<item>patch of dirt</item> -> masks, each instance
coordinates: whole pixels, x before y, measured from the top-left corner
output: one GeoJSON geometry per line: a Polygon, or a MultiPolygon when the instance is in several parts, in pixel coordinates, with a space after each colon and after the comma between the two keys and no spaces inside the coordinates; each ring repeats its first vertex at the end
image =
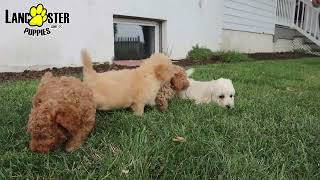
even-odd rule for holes
{"type": "MultiPolygon", "coordinates": [[[[56,76],[61,76],[66,75],[77,74],[82,72],[82,67],[64,67],[62,68],[49,68],[39,71],[34,71],[26,70],[23,72],[8,72],[0,73],[0,83],[4,82],[20,80],[25,80],[40,79],[45,72],[51,72],[56,76]]],[[[105,63],[105,64],[94,65],[95,70],[98,72],[103,72],[111,70],[116,70],[125,69],[136,68],[134,67],[123,66],[121,65],[117,65],[105,63]]]]}
{"type": "MultiPolygon", "coordinates": [[[[58,76],[76,74],[82,73],[82,67],[64,67],[62,68],[57,68],[47,69],[40,71],[33,71],[27,70],[23,72],[16,73],[14,72],[10,72],[0,73],[0,83],[11,81],[22,80],[28,80],[37,79],[41,78],[44,73],[50,71],[55,75],[58,76]]],[[[305,57],[316,57],[318,56],[308,54],[298,53],[286,52],[281,53],[260,53],[248,54],[249,57],[256,60],[264,60],[285,59],[293,59],[305,57]]],[[[175,60],[173,62],[174,64],[185,67],[195,65],[205,65],[210,64],[223,63],[220,57],[213,57],[208,60],[202,60],[196,61],[187,59],[175,60]]],[[[112,70],[130,69],[137,68],[134,66],[127,66],[112,64],[105,63],[105,64],[94,65],[94,69],[98,72],[104,72],[112,70]]]]}
{"type": "MultiPolygon", "coordinates": [[[[27,80],[40,79],[43,75],[46,71],[47,72],[51,71],[55,76],[59,76],[77,74],[82,73],[82,67],[65,67],[61,68],[49,68],[39,71],[34,71],[26,70],[23,72],[8,72],[0,73],[0,83],[11,81],[23,80],[27,80]]],[[[102,64],[94,65],[94,69],[98,72],[104,72],[112,70],[131,69],[136,68],[136,66],[128,66],[112,64],[104,63],[106,64],[102,64]]],[[[172,62],[177,65],[185,67],[185,66],[198,65],[214,64],[218,62],[218,59],[215,59],[203,61],[196,61],[184,59],[182,60],[172,62]]]]}
{"type": "Polygon", "coordinates": [[[302,53],[294,52],[280,52],[278,53],[258,53],[248,54],[249,57],[256,60],[267,60],[284,59],[294,59],[306,57],[318,57],[315,55],[302,53]]]}

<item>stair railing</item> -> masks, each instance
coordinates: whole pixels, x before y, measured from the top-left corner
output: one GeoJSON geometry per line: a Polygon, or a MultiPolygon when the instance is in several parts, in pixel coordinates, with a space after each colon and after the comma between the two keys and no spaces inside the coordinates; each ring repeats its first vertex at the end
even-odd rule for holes
{"type": "Polygon", "coordinates": [[[320,8],[315,8],[312,4],[311,0],[277,0],[276,20],[276,24],[277,24],[293,28],[295,29],[303,35],[305,36],[313,42],[320,46],[320,17],[319,19],[320,13],[320,8]]]}
{"type": "Polygon", "coordinates": [[[320,21],[319,17],[320,13],[320,9],[313,6],[310,0],[297,0],[296,11],[294,21],[294,28],[309,39],[318,45],[320,45],[320,28],[319,30],[320,21]]]}

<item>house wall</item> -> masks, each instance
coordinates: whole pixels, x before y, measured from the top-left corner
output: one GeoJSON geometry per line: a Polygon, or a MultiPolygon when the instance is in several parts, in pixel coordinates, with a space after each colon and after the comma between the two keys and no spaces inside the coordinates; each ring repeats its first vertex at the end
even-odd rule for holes
{"type": "Polygon", "coordinates": [[[223,31],[221,47],[222,50],[234,50],[247,53],[264,52],[273,52],[273,35],[275,31],[276,5],[277,6],[276,0],[267,0],[269,1],[261,0],[225,0],[224,5],[224,16],[223,31]]]}
{"type": "Polygon", "coordinates": [[[273,35],[269,34],[265,34],[248,32],[243,31],[227,30],[223,30],[222,37],[223,40],[221,44],[221,50],[228,51],[228,50],[232,50],[246,53],[267,52],[273,52],[273,35]]]}
{"type": "Polygon", "coordinates": [[[274,34],[275,25],[276,11],[277,4],[276,0],[267,0],[269,1],[263,0],[225,0],[224,5],[224,26],[223,24],[224,29],[243,31],[258,33],[274,34]]]}
{"type": "Polygon", "coordinates": [[[49,12],[66,12],[70,13],[70,24],[62,24],[62,28],[53,29],[50,35],[39,37],[34,37],[26,35],[22,32],[29,25],[25,24],[4,24],[4,13],[6,8],[11,12],[28,12],[30,7],[38,4],[38,1],[0,0],[0,71],[22,70],[35,65],[39,67],[50,66],[60,66],[81,65],[80,60],[80,49],[87,48],[93,56],[94,61],[102,62],[111,60],[114,55],[113,19],[113,15],[122,15],[158,19],[163,20],[163,45],[164,50],[172,53],[171,56],[176,59],[183,58],[193,45],[199,44],[215,50],[219,49],[219,45],[223,24],[223,0],[217,0],[213,1],[205,0],[192,0],[188,1],[182,0],[141,0],[137,1],[127,0],[107,1],[95,0],[71,0],[60,2],[52,0],[44,2],[44,5],[49,12]]]}

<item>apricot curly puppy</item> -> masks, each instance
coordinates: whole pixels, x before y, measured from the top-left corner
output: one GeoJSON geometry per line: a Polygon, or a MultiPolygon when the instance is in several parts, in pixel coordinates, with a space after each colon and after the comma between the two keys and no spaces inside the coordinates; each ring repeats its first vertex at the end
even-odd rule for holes
{"type": "Polygon", "coordinates": [[[33,99],[33,107],[29,116],[28,127],[28,131],[31,135],[30,147],[32,151],[45,153],[55,148],[66,141],[66,151],[70,152],[78,148],[92,130],[95,124],[95,116],[96,110],[93,98],[93,92],[83,83],[79,80],[73,77],[53,77],[52,73],[47,72],[42,78],[36,94],[33,99]]]}
{"type": "Polygon", "coordinates": [[[159,91],[156,98],[156,104],[161,111],[163,111],[167,110],[168,106],[168,101],[174,98],[175,94],[176,96],[178,92],[185,90],[189,87],[189,84],[188,77],[185,71],[182,67],[175,65],[174,66],[174,75],[171,80],[170,82],[164,84],[159,91]]]}

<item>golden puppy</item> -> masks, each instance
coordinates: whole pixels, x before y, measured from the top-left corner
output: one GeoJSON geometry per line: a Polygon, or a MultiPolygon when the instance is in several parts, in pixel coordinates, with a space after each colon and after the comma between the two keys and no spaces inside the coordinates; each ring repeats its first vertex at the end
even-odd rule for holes
{"type": "Polygon", "coordinates": [[[93,91],[96,105],[98,110],[110,110],[130,107],[136,115],[143,116],[145,105],[155,105],[155,99],[160,88],[164,84],[170,81],[174,74],[173,66],[170,58],[162,54],[154,54],[148,59],[144,60],[140,67],[130,70],[109,71],[102,73],[98,73],[93,69],[91,59],[86,51],[82,51],[83,70],[84,80],[93,91]]]}

